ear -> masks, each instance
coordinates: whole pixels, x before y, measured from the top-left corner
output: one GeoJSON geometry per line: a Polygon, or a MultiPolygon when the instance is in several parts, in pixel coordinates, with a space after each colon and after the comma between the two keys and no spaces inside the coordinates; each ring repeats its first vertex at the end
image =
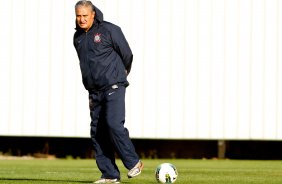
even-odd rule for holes
{"type": "Polygon", "coordinates": [[[96,14],[94,10],[92,14],[93,15],[91,15],[94,20],[96,14]]]}

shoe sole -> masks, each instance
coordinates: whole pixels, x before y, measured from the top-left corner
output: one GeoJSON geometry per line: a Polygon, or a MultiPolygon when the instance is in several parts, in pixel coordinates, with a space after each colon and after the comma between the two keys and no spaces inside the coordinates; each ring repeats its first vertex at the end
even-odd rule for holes
{"type": "Polygon", "coordinates": [[[97,181],[92,184],[99,184],[110,183],[114,183],[119,184],[120,183],[119,179],[118,181],[106,181],[108,182],[103,181],[99,182],[97,181]],[[99,183],[96,183],[97,182],[99,183]]]}

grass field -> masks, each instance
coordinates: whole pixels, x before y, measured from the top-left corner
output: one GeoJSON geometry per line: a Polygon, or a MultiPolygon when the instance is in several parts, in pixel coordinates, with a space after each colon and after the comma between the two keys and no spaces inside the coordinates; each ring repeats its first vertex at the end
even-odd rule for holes
{"type": "MultiPolygon", "coordinates": [[[[120,160],[117,161],[122,174],[122,183],[129,184],[153,184],[157,183],[154,176],[154,171],[157,165],[164,162],[168,162],[172,163],[177,167],[179,174],[176,184],[282,184],[282,161],[254,161],[232,160],[187,160],[181,159],[151,160],[147,159],[143,160],[145,167],[141,175],[136,178],[130,179],[126,177],[127,170],[123,166],[120,160]]],[[[47,183],[60,184],[91,183],[100,177],[100,173],[97,168],[94,160],[69,160],[65,159],[45,160],[38,160],[0,160],[0,183],[11,184],[43,184],[47,183]]]]}

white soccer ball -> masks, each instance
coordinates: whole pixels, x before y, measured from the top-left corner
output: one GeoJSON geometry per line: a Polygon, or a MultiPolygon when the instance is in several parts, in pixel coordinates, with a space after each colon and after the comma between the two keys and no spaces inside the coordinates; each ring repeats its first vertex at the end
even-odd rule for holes
{"type": "Polygon", "coordinates": [[[178,174],[176,167],[173,164],[169,163],[163,163],[158,166],[157,167],[155,171],[155,175],[156,179],[159,183],[174,183],[176,181],[178,174]]]}

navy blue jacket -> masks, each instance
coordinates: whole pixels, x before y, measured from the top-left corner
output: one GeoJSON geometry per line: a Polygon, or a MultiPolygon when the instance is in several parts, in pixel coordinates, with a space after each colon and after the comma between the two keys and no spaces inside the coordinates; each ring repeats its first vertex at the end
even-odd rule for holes
{"type": "Polygon", "coordinates": [[[74,33],[73,43],[78,55],[80,63],[80,67],[82,76],[82,80],[85,88],[90,91],[100,91],[106,89],[114,84],[119,84],[123,85],[128,86],[127,75],[130,71],[133,58],[133,55],[129,46],[121,30],[121,28],[109,22],[103,21],[103,13],[96,7],[94,7],[95,13],[95,18],[94,23],[90,29],[86,32],[77,25],[75,35],[74,33]]]}

